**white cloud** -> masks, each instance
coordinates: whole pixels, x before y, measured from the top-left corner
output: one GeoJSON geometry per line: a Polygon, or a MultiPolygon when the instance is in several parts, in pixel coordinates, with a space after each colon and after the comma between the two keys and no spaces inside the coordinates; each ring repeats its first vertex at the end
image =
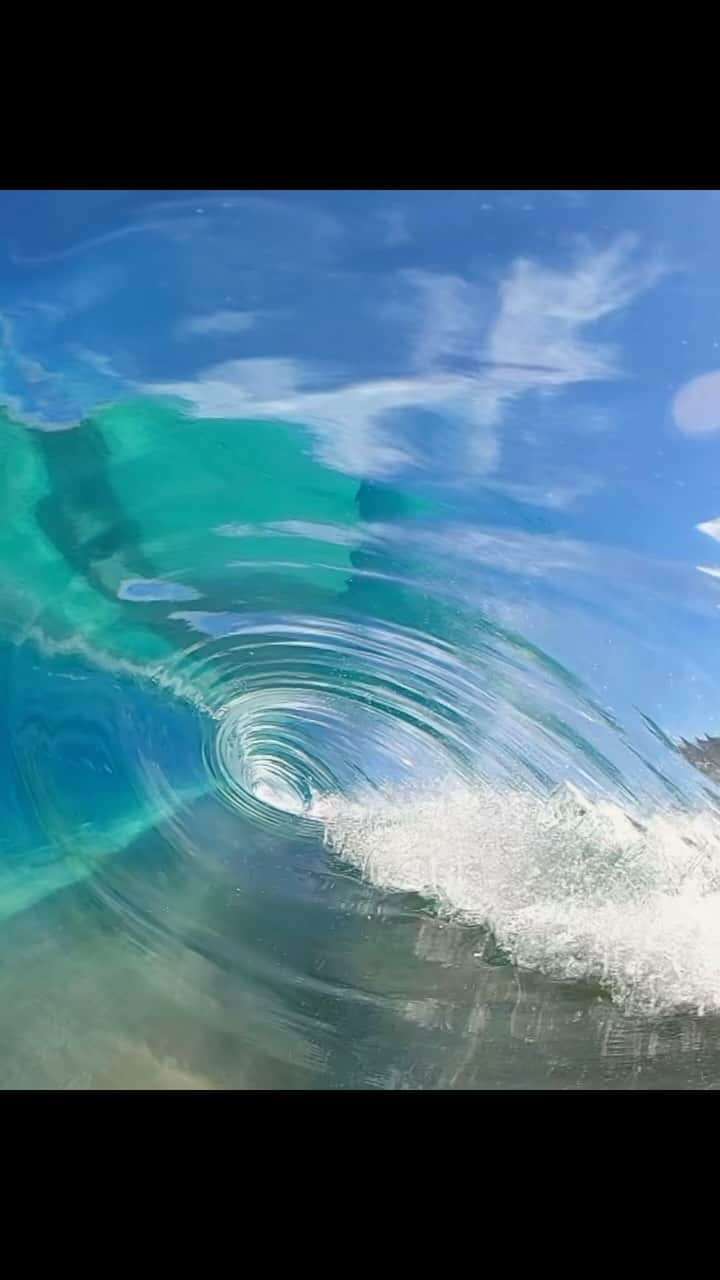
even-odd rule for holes
{"type": "Polygon", "coordinates": [[[704,436],[720,431],[720,371],[715,370],[692,379],[684,384],[676,394],[672,403],[672,412],[676,424],[681,431],[690,436],[704,436]]]}
{"type": "Polygon", "coordinates": [[[715,540],[720,541],[720,516],[711,520],[695,525],[697,530],[706,534],[715,540]]]}
{"type": "Polygon", "coordinates": [[[416,271],[402,276],[422,303],[404,312],[413,321],[412,371],[407,376],[367,379],[325,389],[310,386],[313,372],[300,362],[285,358],[232,361],[209,369],[192,381],[151,384],[145,389],[188,399],[200,416],[266,418],[302,422],[313,430],[321,458],[330,465],[355,474],[386,476],[405,464],[422,462],[390,430],[386,415],[399,411],[430,410],[465,428],[461,434],[463,455],[450,461],[469,475],[488,474],[496,467],[499,454],[497,431],[509,402],[520,395],[588,380],[619,376],[617,352],[584,336],[585,327],[621,308],[656,281],[662,270],[658,263],[638,257],[635,239],[626,235],[599,252],[586,251],[567,272],[527,260],[516,260],[499,284],[497,313],[492,323],[484,291],[459,277],[416,271]]]}
{"type": "Polygon", "coordinates": [[[563,385],[575,382],[616,377],[620,371],[617,351],[609,345],[585,339],[582,330],[630,303],[640,293],[654,284],[666,270],[658,260],[638,257],[636,237],[624,235],[602,251],[584,254],[569,273],[525,259],[517,260],[499,287],[500,306],[486,349],[491,362],[503,367],[504,376],[511,381],[514,366],[520,386],[563,385]]]}
{"type": "Polygon", "coordinates": [[[413,365],[421,371],[436,368],[449,360],[477,357],[490,316],[487,295],[478,287],[455,275],[415,270],[402,273],[401,279],[416,292],[410,313],[417,327],[412,354],[413,365]]]}
{"type": "MultiPolygon", "coordinates": [[[[310,374],[300,362],[272,358],[259,360],[236,360],[214,367],[196,381],[149,385],[148,390],[189,400],[200,417],[249,417],[296,422],[307,425],[316,437],[319,455],[327,464],[356,474],[385,475],[411,460],[409,453],[386,433],[381,419],[392,410],[437,407],[450,414],[465,413],[471,421],[475,407],[475,389],[471,379],[441,377],[376,379],[347,384],[332,390],[304,390],[310,374]]],[[[487,453],[488,460],[494,461],[494,449],[487,453]]]]}
{"type": "Polygon", "coordinates": [[[72,344],[69,348],[72,354],[102,375],[115,379],[122,380],[122,375],[116,368],[108,356],[79,344],[72,344]]]}
{"type": "Polygon", "coordinates": [[[581,252],[570,270],[561,270],[527,259],[516,259],[499,283],[493,319],[486,291],[457,276],[417,271],[403,273],[403,279],[421,295],[411,314],[416,317],[412,358],[416,368],[445,368],[462,356],[464,372],[471,372],[494,388],[500,398],[589,380],[615,378],[622,372],[616,349],[585,336],[586,328],[626,306],[658,280],[666,269],[659,260],[640,256],[636,237],[624,234],[603,250],[581,252]]]}
{"type": "Polygon", "coordinates": [[[212,313],[194,316],[186,320],[181,326],[181,333],[191,335],[235,334],[247,331],[255,326],[257,318],[255,313],[247,311],[227,310],[219,310],[212,313]]]}
{"type": "Polygon", "coordinates": [[[549,477],[545,483],[529,484],[497,481],[492,487],[513,498],[530,505],[555,510],[568,510],[580,499],[596,493],[602,486],[602,480],[596,476],[574,476],[563,475],[562,480],[555,480],[549,477]]]}
{"type": "Polygon", "coordinates": [[[711,566],[696,566],[699,572],[715,578],[720,578],[720,568],[711,566]]]}

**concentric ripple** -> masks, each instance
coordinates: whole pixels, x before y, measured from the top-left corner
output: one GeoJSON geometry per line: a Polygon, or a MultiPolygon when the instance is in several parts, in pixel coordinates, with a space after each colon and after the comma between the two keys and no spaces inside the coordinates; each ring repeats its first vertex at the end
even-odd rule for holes
{"type": "MultiPolygon", "coordinates": [[[[419,936],[402,962],[385,920],[434,920],[434,955],[452,926],[469,940],[461,991],[472,991],[479,962],[490,953],[518,971],[595,983],[628,1010],[720,1009],[720,967],[711,926],[720,877],[720,831],[689,768],[655,727],[615,715],[596,692],[522,630],[530,589],[510,534],[470,535],[398,493],[351,480],[306,457],[296,430],[266,423],[194,423],[147,405],[91,423],[87,455],[79,447],[85,425],[32,448],[51,455],[55,487],[28,504],[25,581],[14,596],[18,617],[7,681],[19,823],[29,823],[37,853],[33,874],[11,867],[4,900],[12,912],[79,882],[112,934],[153,960],[154,972],[198,995],[220,1039],[234,1031],[243,1050],[311,1078],[353,1078],[352,1045],[434,1016],[412,992],[421,972],[419,936]]],[[[620,582],[613,581],[619,611],[626,606],[620,582]]]]}
{"type": "Polygon", "coordinates": [[[449,647],[411,630],[336,618],[280,619],[248,620],[247,630],[234,629],[222,657],[226,672],[229,655],[242,690],[235,695],[233,678],[219,688],[225,698],[218,710],[218,725],[206,746],[206,758],[224,798],[261,822],[278,820],[278,812],[294,815],[294,829],[316,823],[312,812],[322,798],[335,793],[366,795],[407,778],[438,779],[449,774],[470,777],[473,757],[478,751],[477,722],[485,701],[481,687],[473,683],[449,647]]]}

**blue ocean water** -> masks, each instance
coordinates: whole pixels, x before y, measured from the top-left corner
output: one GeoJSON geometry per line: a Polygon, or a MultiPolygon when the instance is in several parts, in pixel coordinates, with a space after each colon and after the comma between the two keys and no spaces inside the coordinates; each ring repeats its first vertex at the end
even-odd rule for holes
{"type": "Polygon", "coordinates": [[[720,993],[720,756],[716,706],[720,523],[713,469],[720,426],[720,336],[714,313],[720,266],[716,192],[75,192],[5,192],[0,201],[0,418],[3,504],[0,663],[5,693],[0,739],[1,1086],[8,1088],[449,1088],[716,1087],[720,993]]]}

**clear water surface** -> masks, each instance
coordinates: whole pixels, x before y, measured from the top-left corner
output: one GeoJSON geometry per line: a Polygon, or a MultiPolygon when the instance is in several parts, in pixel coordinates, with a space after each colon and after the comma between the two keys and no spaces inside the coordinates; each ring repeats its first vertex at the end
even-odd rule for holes
{"type": "Polygon", "coordinates": [[[4,694],[0,742],[0,1085],[6,1088],[442,1088],[715,1087],[720,1081],[720,488],[720,194],[716,192],[101,192],[4,192],[0,198],[1,666],[4,694]]]}

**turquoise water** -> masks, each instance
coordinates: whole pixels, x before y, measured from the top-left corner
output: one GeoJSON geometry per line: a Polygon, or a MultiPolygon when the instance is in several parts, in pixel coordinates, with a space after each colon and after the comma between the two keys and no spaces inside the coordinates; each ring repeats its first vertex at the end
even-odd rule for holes
{"type": "Polygon", "coordinates": [[[249,194],[9,193],[0,218],[3,304],[0,656],[6,707],[2,725],[0,1085],[7,1088],[400,1088],[715,1087],[720,999],[720,824],[712,747],[687,748],[715,728],[717,575],[713,562],[713,337],[696,280],[720,259],[691,229],[710,222],[713,193],[466,193],[311,193],[249,194]]]}

